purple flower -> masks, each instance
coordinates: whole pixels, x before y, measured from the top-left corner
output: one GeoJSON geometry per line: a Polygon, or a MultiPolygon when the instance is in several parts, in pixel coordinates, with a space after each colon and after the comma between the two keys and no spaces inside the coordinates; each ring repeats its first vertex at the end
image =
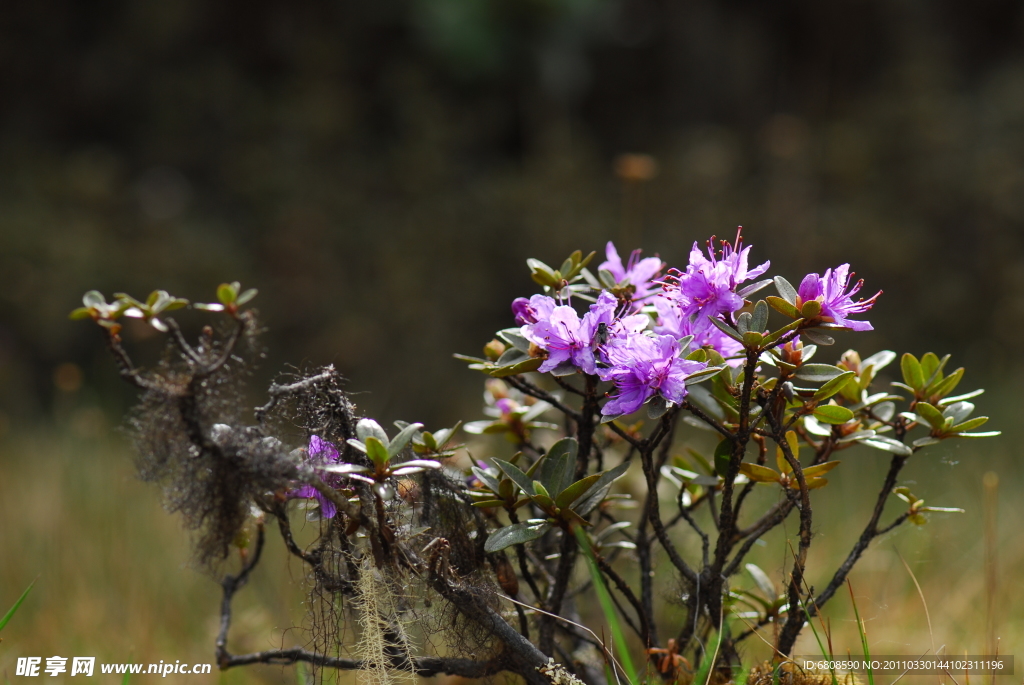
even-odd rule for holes
{"type": "Polygon", "coordinates": [[[874,330],[869,322],[850,320],[849,316],[865,312],[871,308],[881,293],[880,291],[867,300],[861,299],[855,302],[852,297],[863,287],[863,279],[850,286],[849,264],[843,264],[833,269],[827,269],[823,276],[814,273],[806,275],[799,286],[796,305],[799,310],[806,301],[817,301],[821,303],[821,319],[825,322],[856,331],[874,330]]]}
{"type": "Polygon", "coordinates": [[[655,257],[640,259],[641,250],[636,250],[632,252],[626,265],[624,265],[613,243],[609,241],[606,246],[606,261],[599,265],[599,269],[608,270],[618,283],[626,283],[633,286],[634,292],[632,299],[636,301],[641,300],[649,296],[653,285],[652,281],[665,265],[659,258],[655,257]]]}
{"type": "Polygon", "coordinates": [[[615,345],[608,346],[606,354],[611,368],[604,376],[615,383],[617,393],[602,407],[602,414],[614,416],[632,413],[641,407],[645,402],[656,394],[660,394],[665,400],[677,404],[681,403],[687,392],[685,385],[685,377],[707,367],[706,363],[680,359],[678,340],[670,335],[654,335],[637,334],[615,345]]]}
{"type": "Polygon", "coordinates": [[[761,276],[769,267],[771,262],[766,262],[752,269],[747,268],[750,246],[742,248],[742,236],[738,234],[735,246],[723,241],[720,253],[716,255],[713,246],[714,236],[709,242],[707,259],[695,242],[691,250],[690,259],[686,272],[675,276],[666,284],[668,288],[677,287],[680,300],[685,314],[699,313],[706,316],[735,312],[743,306],[744,299],[734,291],[740,283],[761,276]]]}
{"type": "MultiPolygon", "coordinates": [[[[311,435],[307,450],[308,462],[315,469],[319,466],[323,466],[340,463],[340,454],[334,445],[316,435],[311,435]]],[[[292,498],[315,498],[319,503],[321,518],[330,519],[336,515],[337,511],[336,506],[311,485],[305,484],[287,494],[292,498]]],[[[320,477],[328,485],[336,488],[340,486],[342,477],[337,474],[323,472],[320,477]]]]}
{"type": "MultiPolygon", "coordinates": [[[[545,318],[539,311],[537,322],[522,326],[521,333],[525,338],[548,352],[548,357],[539,368],[539,372],[550,372],[568,361],[588,374],[594,374],[596,370],[595,348],[603,342],[598,332],[606,332],[615,322],[615,312],[618,302],[611,293],[604,292],[581,319],[572,307],[564,305],[555,306],[545,318]]],[[[531,307],[534,299],[543,296],[534,296],[531,300],[531,307]]]]}
{"type": "MultiPolygon", "coordinates": [[[[673,296],[674,291],[668,290],[654,300],[654,305],[658,313],[658,319],[654,329],[656,333],[670,335],[678,339],[693,335],[688,352],[703,347],[711,347],[724,357],[728,358],[741,354],[744,345],[727,335],[711,323],[709,317],[697,314],[686,315],[678,298],[673,296]]],[[[741,364],[743,360],[733,360],[730,364],[741,364]]]]}
{"type": "Polygon", "coordinates": [[[556,304],[553,298],[542,295],[534,295],[528,300],[525,298],[516,298],[512,304],[512,310],[517,324],[522,325],[533,324],[540,320],[549,318],[556,304]]]}

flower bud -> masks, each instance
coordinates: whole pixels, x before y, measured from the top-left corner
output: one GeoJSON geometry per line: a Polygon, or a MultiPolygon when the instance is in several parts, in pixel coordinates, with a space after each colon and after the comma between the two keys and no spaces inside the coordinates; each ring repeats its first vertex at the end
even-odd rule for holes
{"type": "Polygon", "coordinates": [[[506,348],[505,344],[496,339],[493,339],[484,346],[483,350],[486,358],[492,361],[496,361],[504,352],[506,348]]]}

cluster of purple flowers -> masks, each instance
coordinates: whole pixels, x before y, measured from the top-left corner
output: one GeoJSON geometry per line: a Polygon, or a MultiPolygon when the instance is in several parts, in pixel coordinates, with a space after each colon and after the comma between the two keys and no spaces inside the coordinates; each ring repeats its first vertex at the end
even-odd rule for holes
{"type": "MultiPolygon", "coordinates": [[[[602,290],[597,300],[581,317],[571,303],[543,295],[516,299],[511,306],[523,336],[547,357],[538,370],[562,376],[580,371],[614,383],[616,391],[601,411],[606,417],[632,413],[655,395],[674,405],[682,402],[687,393],[686,378],[707,367],[707,363],[684,358],[697,348],[711,348],[736,365],[744,346],[712,323],[713,319],[734,325],[733,316],[746,305],[745,297],[770,281],[740,286],[766,273],[770,263],[749,267],[750,246],[744,247],[739,233],[734,244],[723,241],[716,252],[713,237],[704,253],[695,242],[685,271],[671,269],[662,277],[665,264],[657,257],[641,259],[637,249],[625,265],[611,241],[606,247],[606,259],[598,269],[609,272],[618,285],[612,290],[602,290]]],[[[853,297],[861,288],[862,281],[851,285],[848,263],[820,274],[810,274],[801,281],[794,305],[799,309],[807,301],[816,300],[820,305],[817,323],[856,330],[872,330],[869,322],[850,320],[850,316],[869,310],[878,296],[854,302],[853,297]]]]}

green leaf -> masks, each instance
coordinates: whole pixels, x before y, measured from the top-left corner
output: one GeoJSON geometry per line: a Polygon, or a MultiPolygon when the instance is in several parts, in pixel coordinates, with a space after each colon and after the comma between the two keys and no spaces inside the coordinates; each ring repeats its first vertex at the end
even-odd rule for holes
{"type": "Polygon", "coordinates": [[[922,389],[924,385],[925,379],[924,373],[920,363],[915,356],[909,353],[905,353],[901,359],[901,369],[904,381],[909,387],[916,391],[922,389]]]}
{"type": "Polygon", "coordinates": [[[495,493],[499,492],[500,486],[500,480],[478,466],[472,466],[471,469],[472,473],[490,490],[495,493]]]}
{"type": "Polygon", "coordinates": [[[835,342],[834,338],[823,332],[817,329],[808,329],[801,332],[810,341],[819,345],[828,346],[833,345],[835,342]]]}
{"type": "Polygon", "coordinates": [[[875,375],[880,370],[890,364],[898,356],[895,352],[888,350],[884,350],[878,352],[863,360],[861,365],[863,369],[872,365],[875,375]]]}
{"type": "Polygon", "coordinates": [[[989,419],[988,417],[982,416],[954,425],[948,429],[948,432],[962,432],[971,430],[985,424],[989,419]]]}
{"type": "Polygon", "coordinates": [[[575,511],[582,516],[586,516],[597,507],[606,496],[614,481],[621,477],[628,469],[631,463],[630,461],[624,461],[617,466],[603,473],[586,495],[584,500],[574,507],[575,511]]]}
{"type": "MultiPolygon", "coordinates": [[[[984,389],[977,389],[977,390],[957,396],[947,397],[939,401],[939,406],[943,406],[957,402],[970,399],[979,396],[985,392],[984,389]]],[[[952,375],[943,380],[947,380],[953,376],[952,375]]]]}
{"type": "Polygon", "coordinates": [[[416,433],[423,428],[423,423],[414,423],[408,425],[404,428],[392,439],[388,445],[387,450],[390,459],[398,455],[404,448],[416,433]]]}
{"type": "Polygon", "coordinates": [[[819,390],[814,393],[813,400],[820,401],[826,400],[840,391],[856,374],[852,371],[846,371],[825,383],[819,390]]]}
{"type": "Polygon", "coordinates": [[[780,474],[773,470],[767,467],[752,463],[744,462],[740,464],[739,472],[745,475],[755,482],[766,483],[776,483],[780,481],[780,474]]]}
{"type": "Polygon", "coordinates": [[[750,330],[755,332],[762,333],[767,329],[768,318],[769,314],[768,306],[764,300],[759,300],[754,307],[752,319],[750,323],[750,330]]]}
{"type": "Polygon", "coordinates": [[[749,331],[743,334],[743,344],[749,349],[759,349],[763,342],[764,338],[763,334],[755,331],[749,331]]]}
{"type": "Polygon", "coordinates": [[[527,260],[527,264],[531,270],[531,278],[540,285],[552,288],[556,288],[560,286],[560,280],[552,268],[540,261],[532,258],[527,260]]]}
{"type": "Polygon", "coordinates": [[[666,400],[663,396],[659,394],[652,397],[647,403],[647,411],[649,419],[658,419],[668,412],[669,410],[674,404],[666,400]]]}
{"type": "Polygon", "coordinates": [[[767,304],[780,313],[791,318],[801,318],[800,311],[792,304],[783,298],[772,296],[765,297],[767,304]]]}
{"type": "Polygon", "coordinates": [[[813,363],[800,366],[795,374],[795,378],[814,383],[824,383],[844,374],[843,370],[835,366],[826,364],[813,363]]]}
{"type": "MultiPolygon", "coordinates": [[[[600,604],[611,631],[614,642],[625,671],[624,675],[628,685],[639,685],[643,680],[640,673],[635,670],[629,652],[629,644],[626,639],[615,605],[600,570],[597,565],[593,550],[585,532],[582,528],[575,528],[575,536],[586,557],[589,572],[600,604]]],[[[613,679],[609,678],[608,683],[613,679]]]]}
{"type": "Polygon", "coordinates": [[[832,435],[832,429],[822,425],[819,421],[812,416],[804,416],[803,421],[805,430],[813,435],[825,437],[832,435]]]}
{"type": "Polygon", "coordinates": [[[578,450],[578,444],[575,438],[569,437],[558,441],[549,449],[540,468],[538,478],[545,486],[549,492],[559,493],[572,482],[572,478],[575,468],[578,450]]]}
{"type": "Polygon", "coordinates": [[[932,387],[928,389],[928,394],[940,398],[944,397],[954,390],[962,378],[965,370],[961,367],[946,377],[939,381],[932,387]]]}
{"type": "Polygon", "coordinates": [[[528,340],[522,336],[519,329],[505,329],[497,332],[497,336],[502,340],[521,352],[529,354],[530,344],[528,340]]]}
{"type": "Polygon", "coordinates": [[[725,477],[728,471],[732,456],[733,450],[733,441],[728,438],[723,438],[716,447],[714,454],[715,473],[719,476],[725,477]]]}
{"type": "Polygon", "coordinates": [[[0,630],[2,630],[13,617],[27,597],[34,585],[35,579],[22,593],[12,606],[0,620],[0,630]]]}
{"type": "Polygon", "coordinates": [[[523,492],[529,495],[533,493],[533,487],[532,480],[522,471],[515,465],[500,459],[494,458],[493,461],[523,492]]]}
{"type": "Polygon", "coordinates": [[[796,329],[803,323],[804,319],[800,318],[775,331],[766,336],[762,342],[762,346],[769,347],[788,333],[796,329]]]}
{"type": "Polygon", "coordinates": [[[217,289],[217,295],[218,299],[222,304],[227,305],[231,304],[235,302],[238,294],[237,289],[237,284],[221,283],[217,289]]]}
{"type": "Polygon", "coordinates": [[[933,377],[940,368],[940,361],[937,355],[932,352],[926,352],[920,360],[922,374],[925,380],[925,384],[932,382],[933,377]]]}
{"type": "Polygon", "coordinates": [[[736,317],[736,330],[741,334],[745,334],[751,330],[750,324],[752,320],[752,316],[750,312],[743,312],[736,317]]]}
{"type": "Polygon", "coordinates": [[[386,467],[390,459],[387,448],[379,439],[373,436],[369,436],[364,441],[367,455],[374,464],[380,467],[386,467]]]}
{"type": "Polygon", "coordinates": [[[801,314],[804,318],[813,319],[821,314],[822,304],[819,300],[810,300],[803,302],[803,303],[800,309],[801,314]]]}
{"type": "Polygon", "coordinates": [[[746,563],[745,568],[761,591],[769,600],[773,600],[778,596],[778,592],[773,582],[765,572],[759,567],[752,563],[746,563]]]}
{"type": "Polygon", "coordinates": [[[489,535],[484,546],[484,551],[491,554],[516,544],[522,544],[540,538],[552,527],[545,519],[531,519],[524,522],[517,523],[497,530],[489,535]]]}
{"type": "Polygon", "coordinates": [[[356,428],[357,437],[361,440],[365,441],[370,436],[377,438],[382,444],[387,445],[389,441],[386,433],[383,429],[374,419],[364,418],[358,421],[356,428]]]}
{"type": "Polygon", "coordinates": [[[892,438],[879,435],[874,437],[860,441],[860,444],[866,445],[881,450],[903,456],[911,456],[913,452],[910,447],[892,438]]]}
{"type": "Polygon", "coordinates": [[[966,420],[975,409],[975,404],[968,402],[962,401],[947,405],[941,412],[944,417],[952,418],[954,424],[960,423],[966,420]]]}
{"type": "Polygon", "coordinates": [[[96,290],[90,290],[83,295],[83,305],[88,308],[100,308],[106,305],[105,297],[102,293],[96,290]]]}
{"type": "Polygon", "coordinates": [[[940,429],[946,419],[939,410],[931,404],[924,402],[918,402],[915,406],[915,410],[918,415],[934,429],[940,429]]]}
{"type": "MultiPolygon", "coordinates": [[[[709,366],[685,377],[685,384],[688,386],[692,384],[699,383],[713,378],[719,374],[727,368],[726,366],[709,366]]],[[[705,350],[700,350],[698,351],[702,352],[705,350]]]]}
{"type": "Polygon", "coordinates": [[[544,358],[530,358],[510,366],[502,367],[494,369],[488,372],[492,377],[501,378],[535,371],[544,363],[544,358]]]}
{"type": "Polygon", "coordinates": [[[803,469],[804,478],[819,478],[833,469],[841,463],[841,462],[837,460],[807,467],[803,469]]]}
{"type": "Polygon", "coordinates": [[[989,431],[987,432],[981,432],[973,433],[965,432],[957,433],[954,437],[973,438],[977,438],[996,437],[1001,435],[1001,431],[989,431]]]}
{"type": "Polygon", "coordinates": [[[248,303],[250,301],[258,294],[258,290],[254,288],[249,288],[243,292],[237,297],[236,304],[241,305],[248,303]]]}
{"type": "Polygon", "coordinates": [[[742,335],[730,325],[716,317],[710,317],[710,321],[726,335],[735,340],[742,343],[743,339],[742,335]]]}
{"type": "Polygon", "coordinates": [[[333,464],[330,464],[319,467],[319,470],[346,475],[354,473],[359,474],[369,473],[371,471],[368,467],[360,465],[344,463],[337,463],[333,464]]]}
{"type": "Polygon", "coordinates": [[[84,307],[80,307],[72,311],[69,315],[69,319],[74,320],[82,320],[91,318],[92,312],[91,308],[84,307]]]}
{"type": "Polygon", "coordinates": [[[557,496],[554,503],[560,508],[564,508],[569,506],[582,496],[601,478],[601,474],[592,474],[570,485],[557,496]]]}
{"type": "Polygon", "coordinates": [[[784,278],[780,276],[777,276],[773,279],[780,296],[787,302],[793,305],[796,303],[798,296],[797,290],[784,278]]]}

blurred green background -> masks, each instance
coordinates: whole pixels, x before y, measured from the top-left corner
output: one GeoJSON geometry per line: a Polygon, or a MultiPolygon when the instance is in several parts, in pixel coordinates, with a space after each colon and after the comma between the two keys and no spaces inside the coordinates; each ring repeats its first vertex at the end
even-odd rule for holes
{"type": "MultiPolygon", "coordinates": [[[[836,349],[952,352],[952,365],[969,367],[963,389],[991,388],[977,405],[1005,435],[994,441],[946,446],[907,472],[930,503],[969,509],[878,543],[858,572],[874,617],[915,649],[928,635],[911,586],[891,548],[900,545],[929,595],[937,639],[957,651],[983,652],[984,616],[981,473],[1001,475],[999,628],[1006,653],[1024,640],[1024,600],[1011,580],[1024,572],[1018,414],[1024,309],[1024,8],[1007,0],[680,1],[628,0],[382,0],[375,2],[44,1],[11,4],[0,18],[0,610],[39,575],[31,600],[4,632],[0,669],[12,672],[15,656],[100,653],[108,660],[211,660],[216,585],[188,568],[187,536],[160,509],[156,490],[134,480],[124,438],[116,430],[133,396],[117,379],[96,330],[65,318],[88,288],[144,295],[158,286],[193,300],[208,300],[223,279],[257,287],[269,352],[259,382],[285,367],[333,363],[350,379],[360,410],[383,420],[402,418],[438,426],[479,417],[480,379],[449,355],[477,352],[493,331],[510,324],[509,301],[534,290],[523,261],[532,256],[557,264],[573,249],[601,250],[609,238],[683,266],[691,243],[744,228],[756,258],[792,280],[846,261],[883,296],[871,314],[876,332],[840,338],[836,349]],[[648,153],[658,164],[655,178],[628,186],[613,169],[622,153],[648,153]]],[[[255,648],[280,643],[282,630],[301,623],[301,569],[281,563],[251,594],[246,628],[255,648]]],[[[841,523],[858,513],[859,483],[839,477],[823,521],[841,523]]],[[[821,523],[822,559],[833,565],[859,530],[821,523]]],[[[125,339],[150,361],[160,350],[145,328],[128,328],[125,339]]],[[[864,452],[853,477],[884,469],[884,455],[864,452]]],[[[268,682],[291,678],[292,670],[263,669],[268,682]]]]}

